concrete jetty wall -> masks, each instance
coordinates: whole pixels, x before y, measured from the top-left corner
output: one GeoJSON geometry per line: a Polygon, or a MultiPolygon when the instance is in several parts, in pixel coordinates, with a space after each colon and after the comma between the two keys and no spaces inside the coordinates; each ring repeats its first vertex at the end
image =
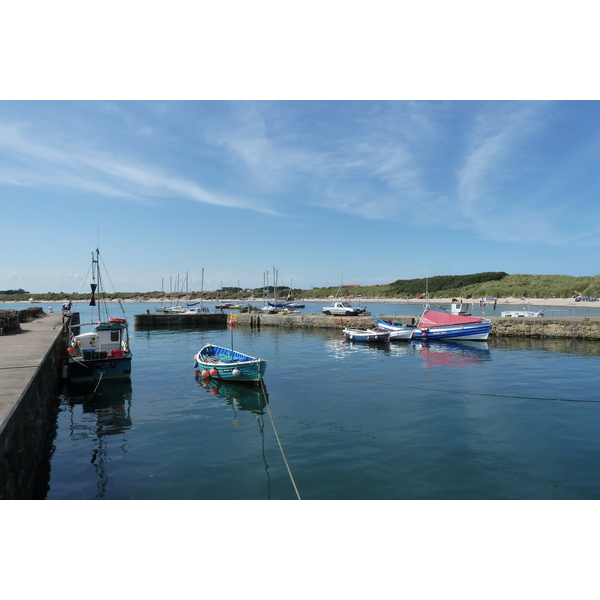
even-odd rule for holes
{"type": "Polygon", "coordinates": [[[531,318],[492,318],[492,326],[491,335],[499,337],[517,337],[585,339],[600,340],[600,318],[589,318],[567,317],[563,318],[541,317],[531,318]]]}
{"type": "Polygon", "coordinates": [[[194,325],[221,325],[225,326],[227,323],[228,315],[224,313],[170,314],[150,313],[134,315],[134,324],[136,328],[145,328],[176,327],[194,325]]]}
{"type": "Polygon", "coordinates": [[[47,449],[53,437],[56,420],[56,407],[57,389],[60,378],[59,366],[66,351],[67,338],[63,328],[61,313],[43,315],[29,323],[23,324],[21,333],[0,337],[0,499],[21,499],[44,498],[48,482],[48,470],[47,449]]]}

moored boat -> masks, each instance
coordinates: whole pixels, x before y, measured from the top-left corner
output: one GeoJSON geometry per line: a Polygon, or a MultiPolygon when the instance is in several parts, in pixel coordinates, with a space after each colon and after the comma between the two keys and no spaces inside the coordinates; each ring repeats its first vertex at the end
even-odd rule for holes
{"type": "Polygon", "coordinates": [[[211,314],[211,312],[209,308],[205,306],[199,306],[201,307],[193,306],[188,306],[185,311],[180,314],[211,314]]]}
{"type": "Polygon", "coordinates": [[[67,350],[67,362],[70,381],[74,383],[92,383],[104,379],[130,379],[132,355],[129,342],[128,323],[126,318],[118,318],[108,317],[107,303],[104,297],[104,291],[99,266],[100,251],[97,249],[92,255],[92,277],[90,306],[97,307],[97,321],[93,323],[80,323],[70,328],[69,333],[69,346],[67,350]],[[93,327],[91,331],[75,334],[85,325],[93,327]],[[106,314],[102,316],[102,308],[106,314]]]}
{"type": "Polygon", "coordinates": [[[206,344],[194,357],[194,368],[200,370],[202,377],[211,377],[219,379],[243,382],[258,382],[262,380],[266,367],[266,361],[261,359],[250,356],[232,349],[206,344]]]}
{"type": "Polygon", "coordinates": [[[343,331],[343,335],[348,339],[353,341],[368,342],[390,342],[390,331],[376,328],[364,330],[348,328],[344,328],[343,331]]]}
{"type": "Polygon", "coordinates": [[[501,312],[501,317],[506,318],[523,318],[544,317],[544,310],[540,309],[539,311],[518,310],[506,311],[501,312]]]}
{"type": "Polygon", "coordinates": [[[231,309],[234,305],[231,303],[225,303],[223,304],[215,305],[215,309],[222,310],[227,309],[231,309]]]}
{"type": "Polygon", "coordinates": [[[434,340],[438,339],[451,340],[476,340],[483,341],[487,340],[492,327],[491,320],[462,315],[454,315],[447,313],[426,309],[421,318],[417,327],[414,329],[412,339],[419,340],[434,340]]]}
{"type": "Polygon", "coordinates": [[[374,320],[376,327],[389,331],[391,340],[409,340],[411,339],[416,328],[416,325],[402,323],[398,322],[386,321],[375,316],[374,320]]]}

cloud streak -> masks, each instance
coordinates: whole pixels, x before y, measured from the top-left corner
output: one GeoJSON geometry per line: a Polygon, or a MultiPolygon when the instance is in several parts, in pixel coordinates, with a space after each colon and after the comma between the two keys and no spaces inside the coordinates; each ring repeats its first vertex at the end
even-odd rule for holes
{"type": "Polygon", "coordinates": [[[63,140],[38,141],[30,126],[14,123],[0,123],[0,153],[5,156],[4,164],[0,171],[0,183],[33,187],[67,188],[122,198],[130,201],[147,202],[149,198],[156,198],[176,196],[209,205],[249,210],[274,215],[279,213],[263,202],[210,191],[194,181],[164,172],[159,166],[141,164],[129,158],[86,148],[78,141],[70,144],[63,140]]]}
{"type": "MultiPolygon", "coordinates": [[[[557,205],[555,173],[563,183],[572,166],[562,153],[556,164],[546,157],[539,141],[547,139],[558,110],[554,102],[442,102],[324,103],[232,102],[228,103],[86,104],[84,115],[57,124],[52,134],[34,118],[0,122],[0,182],[6,185],[84,191],[135,203],[156,204],[165,198],[179,198],[209,206],[245,210],[309,223],[307,208],[316,207],[370,221],[400,222],[422,230],[435,226],[469,231],[482,238],[516,242],[567,243],[560,226],[567,209],[546,207],[548,197],[557,205]],[[108,119],[113,128],[101,133],[108,119]]],[[[573,151],[589,155],[595,147],[590,143],[573,151]]],[[[581,231],[581,237],[593,242],[593,231],[581,231]]]]}

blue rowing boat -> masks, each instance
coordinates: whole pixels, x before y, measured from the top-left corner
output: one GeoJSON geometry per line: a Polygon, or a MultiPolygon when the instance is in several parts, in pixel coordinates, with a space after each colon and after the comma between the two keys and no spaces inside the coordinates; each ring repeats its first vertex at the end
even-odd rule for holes
{"type": "Polygon", "coordinates": [[[266,361],[242,353],[228,348],[208,344],[201,349],[194,357],[194,369],[202,369],[202,377],[212,377],[217,379],[244,382],[258,382],[262,380],[266,367],[266,361]]]}
{"type": "Polygon", "coordinates": [[[454,315],[426,309],[421,318],[417,327],[413,332],[412,340],[470,340],[483,341],[487,340],[492,327],[491,320],[461,315],[454,315]]]}

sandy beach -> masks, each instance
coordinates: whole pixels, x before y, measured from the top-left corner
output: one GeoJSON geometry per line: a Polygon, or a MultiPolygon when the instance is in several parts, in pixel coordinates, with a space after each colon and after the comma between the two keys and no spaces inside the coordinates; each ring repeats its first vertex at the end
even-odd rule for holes
{"type": "MultiPolygon", "coordinates": [[[[498,299],[497,306],[508,305],[522,306],[526,311],[528,306],[584,307],[595,308],[600,308],[600,301],[582,301],[576,302],[574,298],[524,298],[504,297],[498,299]]],[[[388,298],[363,298],[359,300],[361,304],[367,303],[424,304],[424,299],[388,298]]],[[[319,303],[326,305],[336,301],[343,301],[358,304],[359,298],[341,297],[343,298],[324,298],[320,299],[310,298],[295,299],[294,302],[304,302],[319,303]]],[[[218,301],[224,303],[238,303],[242,304],[262,302],[263,298],[249,298],[241,301],[237,299],[224,299],[218,301]]],[[[48,304],[67,303],[68,299],[60,301],[39,301],[32,303],[25,301],[18,302],[24,307],[48,304]]],[[[429,303],[444,304],[451,304],[453,299],[449,297],[431,297],[429,303]]],[[[159,300],[145,300],[139,298],[135,299],[124,299],[120,301],[128,303],[144,301],[159,302],[159,300]]],[[[479,298],[471,299],[459,298],[462,302],[479,304],[479,298]]],[[[199,302],[200,298],[190,298],[190,302],[199,302]]],[[[112,303],[118,303],[117,299],[108,301],[112,303]]],[[[78,300],[79,304],[87,300],[78,300]]],[[[0,301],[0,305],[4,303],[9,301],[0,301]]],[[[212,303],[215,300],[204,300],[212,303]]]]}
{"type": "MultiPolygon", "coordinates": [[[[497,300],[497,306],[508,305],[519,305],[524,307],[531,306],[545,306],[568,307],[576,306],[583,307],[600,307],[600,302],[596,301],[583,301],[575,302],[575,298],[524,298],[504,297],[497,300]]],[[[404,298],[392,299],[379,299],[369,298],[360,300],[362,302],[403,303],[410,304],[424,304],[424,299],[408,299],[404,298]]],[[[453,298],[431,297],[430,303],[448,304],[452,303],[453,298]]],[[[479,304],[479,298],[473,299],[457,298],[463,302],[479,304]]],[[[356,304],[356,301],[350,300],[356,304]]],[[[488,301],[486,304],[491,305],[488,301]]]]}

